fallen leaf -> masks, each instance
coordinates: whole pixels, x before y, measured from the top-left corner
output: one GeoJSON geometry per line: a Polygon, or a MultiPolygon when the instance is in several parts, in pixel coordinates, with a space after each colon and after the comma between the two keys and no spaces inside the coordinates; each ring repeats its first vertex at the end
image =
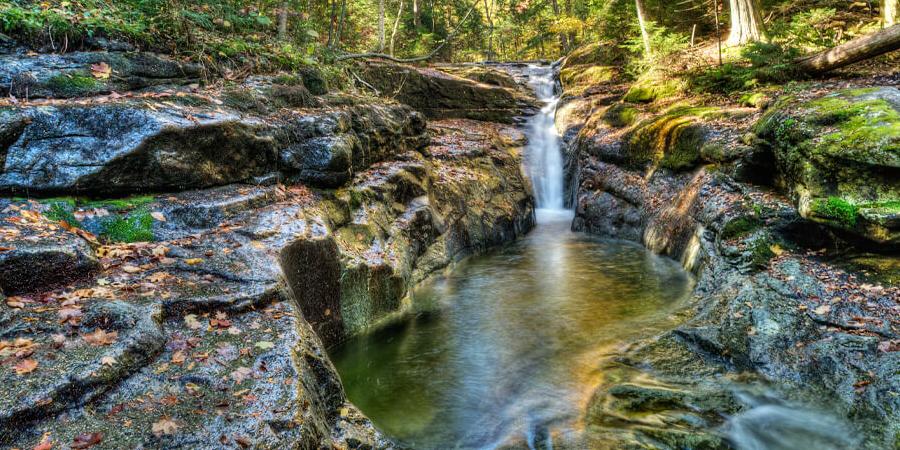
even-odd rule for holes
{"type": "Polygon", "coordinates": [[[142,271],[139,267],[132,265],[122,265],[122,270],[128,273],[137,273],[142,271]]]}
{"type": "Polygon", "coordinates": [[[184,352],[179,350],[179,351],[174,352],[170,361],[174,364],[182,364],[186,360],[186,356],[184,352]]]}
{"type": "Polygon", "coordinates": [[[831,310],[831,306],[826,304],[825,304],[818,307],[814,310],[815,313],[819,315],[827,315],[831,310]]]}
{"type": "Polygon", "coordinates": [[[118,333],[114,331],[112,332],[106,332],[105,330],[97,328],[94,332],[87,334],[83,335],[83,339],[90,344],[96,346],[104,346],[109,345],[115,342],[117,338],[118,333]]]}
{"type": "Polygon", "coordinates": [[[162,212],[155,211],[150,214],[152,218],[156,219],[157,221],[164,222],[167,220],[165,216],[162,212]]]}
{"type": "Polygon", "coordinates": [[[252,370],[247,367],[239,367],[230,374],[235,383],[239,384],[241,383],[252,374],[252,370]]]}
{"type": "Polygon", "coordinates": [[[174,421],[168,417],[164,417],[156,422],[152,424],[152,433],[157,436],[166,435],[170,435],[175,434],[180,426],[174,421]]]}
{"type": "Polygon", "coordinates": [[[115,358],[111,356],[103,356],[100,361],[102,365],[107,366],[113,366],[117,362],[115,358]]]}
{"type": "Polygon", "coordinates": [[[34,447],[33,446],[33,450],[51,450],[53,446],[53,442],[47,437],[45,437],[41,442],[34,447]]]}
{"type": "Polygon", "coordinates": [[[202,258],[190,258],[185,260],[185,263],[189,265],[195,265],[200,264],[204,261],[203,260],[202,258]]]}
{"type": "Polygon", "coordinates": [[[14,370],[17,375],[24,375],[29,373],[35,370],[38,366],[38,361],[31,359],[24,359],[18,363],[14,366],[14,370]]]}
{"type": "Polygon", "coordinates": [[[98,432],[92,433],[86,433],[80,434],[75,437],[73,442],[71,448],[77,450],[86,449],[98,444],[102,441],[103,434],[98,432]]]}
{"type": "Polygon", "coordinates": [[[197,320],[197,316],[193,314],[189,314],[184,317],[184,321],[186,326],[191,329],[200,329],[203,325],[197,320]]]}
{"type": "Polygon", "coordinates": [[[105,62],[101,62],[96,64],[91,65],[91,72],[94,77],[98,79],[107,79],[111,76],[112,71],[111,67],[105,62]]]}

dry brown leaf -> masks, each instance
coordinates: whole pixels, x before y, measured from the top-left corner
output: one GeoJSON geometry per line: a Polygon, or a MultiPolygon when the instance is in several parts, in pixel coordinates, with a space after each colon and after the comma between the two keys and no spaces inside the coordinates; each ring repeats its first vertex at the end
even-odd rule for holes
{"type": "Polygon", "coordinates": [[[172,435],[176,433],[180,427],[177,422],[167,417],[163,417],[158,421],[152,424],[152,433],[157,436],[166,435],[172,435]]]}
{"type": "Polygon", "coordinates": [[[38,361],[31,359],[24,359],[15,365],[13,369],[17,375],[24,375],[34,371],[38,366],[38,361]]]}
{"type": "Polygon", "coordinates": [[[115,342],[117,338],[118,333],[114,331],[112,332],[106,332],[105,330],[97,328],[94,332],[87,334],[83,335],[83,339],[90,344],[96,346],[104,346],[109,345],[115,342]]]}

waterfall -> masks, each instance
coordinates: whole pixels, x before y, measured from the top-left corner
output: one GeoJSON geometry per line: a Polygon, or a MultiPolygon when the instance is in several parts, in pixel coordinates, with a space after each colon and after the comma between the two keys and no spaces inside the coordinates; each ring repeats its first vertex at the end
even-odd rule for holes
{"type": "Polygon", "coordinates": [[[563,160],[561,148],[561,140],[555,125],[555,113],[559,98],[556,94],[556,84],[553,68],[533,65],[528,68],[528,84],[534,90],[537,97],[544,104],[539,113],[530,118],[527,131],[528,141],[525,158],[527,171],[534,187],[537,208],[541,210],[560,211],[564,210],[564,189],[563,160]]]}

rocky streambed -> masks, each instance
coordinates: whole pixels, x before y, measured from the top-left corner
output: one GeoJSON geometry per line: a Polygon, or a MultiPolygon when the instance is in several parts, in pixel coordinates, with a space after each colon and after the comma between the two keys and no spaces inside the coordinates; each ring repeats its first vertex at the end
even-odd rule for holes
{"type": "MultiPolygon", "coordinates": [[[[0,337],[3,369],[0,373],[0,446],[28,448],[41,444],[77,448],[368,447],[389,445],[347,399],[325,349],[405,310],[406,291],[431,273],[469,255],[523,236],[533,225],[533,200],[519,166],[523,135],[513,126],[462,119],[429,120],[406,105],[370,97],[329,93],[317,73],[254,78],[220,91],[191,86],[193,72],[161,56],[136,54],[38,56],[10,77],[32,79],[31,92],[43,98],[18,99],[3,109],[0,220],[0,337]],[[167,61],[175,79],[146,90],[121,92],[99,85],[77,96],[54,88],[86,76],[99,59],[126,76],[120,61],[147,61],[167,61]]],[[[506,123],[529,105],[524,94],[443,75],[442,85],[496,96],[495,117],[505,104],[506,123]]]]}
{"type": "MultiPolygon", "coordinates": [[[[378,448],[395,446],[349,400],[326,350],[407,315],[414,305],[407,293],[441,268],[524,236],[534,225],[534,200],[522,167],[522,120],[538,108],[515,66],[416,68],[383,63],[360,63],[353,68],[361,94],[334,93],[316,71],[246,80],[220,88],[199,87],[197,68],[153,54],[111,53],[26,57],[12,53],[0,76],[15,99],[0,110],[0,289],[0,446],[184,448],[378,448]],[[122,76],[100,82],[91,72],[101,62],[122,76]]],[[[596,56],[575,55],[558,68],[563,90],[555,119],[564,143],[568,200],[575,210],[574,230],[634,241],[681,262],[698,279],[692,296],[662,330],[654,328],[599,356],[576,430],[548,431],[541,443],[565,448],[727,448],[758,443],[769,449],[814,443],[892,449],[900,432],[900,349],[897,277],[897,89],[884,80],[857,80],[850,90],[824,88],[772,102],[764,109],[678,104],[656,97],[664,88],[617,84],[615,67],[596,56]],[[775,423],[779,432],[759,434],[775,423]]],[[[503,443],[514,448],[536,444],[525,438],[503,443]]]]}

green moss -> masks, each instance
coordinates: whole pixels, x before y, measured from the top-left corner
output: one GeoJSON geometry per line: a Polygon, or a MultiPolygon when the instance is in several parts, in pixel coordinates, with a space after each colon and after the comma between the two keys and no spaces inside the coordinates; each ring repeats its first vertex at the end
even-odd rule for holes
{"type": "Polygon", "coordinates": [[[631,103],[650,103],[659,100],[676,97],[684,90],[684,83],[679,80],[666,78],[651,73],[635,82],[629,89],[623,98],[624,101],[631,103]]]}
{"type": "Polygon", "coordinates": [[[48,80],[48,86],[54,91],[61,95],[69,97],[82,96],[96,93],[104,88],[104,84],[91,75],[77,72],[57,75],[48,80]]]}
{"type": "Polygon", "coordinates": [[[764,106],[768,98],[765,94],[758,92],[753,93],[746,93],[741,96],[739,100],[739,103],[744,106],[759,108],[764,106]]]}
{"type": "Polygon", "coordinates": [[[123,216],[116,216],[103,223],[100,236],[112,242],[139,242],[154,241],[154,235],[152,229],[154,219],[148,210],[142,209],[123,216]]]}
{"type": "Polygon", "coordinates": [[[622,128],[630,126],[634,124],[638,118],[639,112],[637,109],[632,106],[622,103],[618,103],[608,108],[603,115],[602,120],[613,127],[622,128]]]}
{"type": "Polygon", "coordinates": [[[733,219],[726,223],[721,232],[720,235],[722,239],[733,239],[743,237],[748,235],[761,226],[761,221],[756,216],[745,216],[733,219]]]}
{"type": "Polygon", "coordinates": [[[771,259],[775,257],[776,255],[772,249],[774,244],[771,240],[769,236],[765,235],[753,240],[751,243],[749,248],[750,252],[750,262],[757,267],[765,267],[771,259]]]}
{"type": "Polygon", "coordinates": [[[126,210],[141,207],[153,202],[156,200],[154,196],[135,196],[119,199],[93,200],[81,200],[77,201],[77,206],[85,208],[102,208],[114,210],[126,210]]]}
{"type": "Polygon", "coordinates": [[[560,80],[567,94],[574,95],[582,95],[588,88],[610,82],[617,76],[618,72],[616,68],[605,66],[575,66],[563,69],[560,73],[560,80]]]}
{"type": "Polygon", "coordinates": [[[811,202],[810,207],[811,212],[818,216],[836,221],[846,227],[851,228],[856,226],[859,214],[859,207],[838,197],[830,197],[826,199],[817,199],[811,202]]]}
{"type": "Polygon", "coordinates": [[[73,204],[63,201],[58,201],[50,204],[49,210],[44,213],[44,216],[53,221],[61,222],[65,222],[72,226],[80,227],[80,223],[73,214],[73,204]]]}
{"type": "Polygon", "coordinates": [[[659,116],[648,119],[639,123],[626,139],[626,146],[628,162],[636,167],[649,163],[673,170],[685,170],[695,166],[700,157],[700,152],[706,138],[706,130],[700,123],[704,118],[714,116],[719,109],[708,107],[676,107],[659,116]]]}

